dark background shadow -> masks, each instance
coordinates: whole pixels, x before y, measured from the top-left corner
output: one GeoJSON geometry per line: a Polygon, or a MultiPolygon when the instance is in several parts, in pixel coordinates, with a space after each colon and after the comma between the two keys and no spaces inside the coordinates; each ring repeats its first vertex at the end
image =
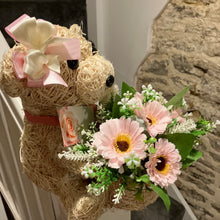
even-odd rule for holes
{"type": "Polygon", "coordinates": [[[28,0],[25,1],[21,0],[0,0],[0,29],[10,46],[11,48],[14,44],[14,41],[5,32],[4,28],[12,22],[23,14],[27,14],[31,17],[34,17],[46,20],[54,24],[58,24],[62,26],[70,27],[73,24],[77,24],[81,26],[85,34],[87,34],[87,21],[86,4],[86,0],[28,0]]]}

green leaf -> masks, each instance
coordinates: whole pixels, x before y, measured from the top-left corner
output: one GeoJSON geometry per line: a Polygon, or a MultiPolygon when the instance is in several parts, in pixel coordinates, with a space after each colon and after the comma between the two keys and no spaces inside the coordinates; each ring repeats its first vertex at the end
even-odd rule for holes
{"type": "Polygon", "coordinates": [[[201,137],[199,136],[204,135],[206,134],[206,131],[202,130],[194,130],[190,132],[192,133],[190,134],[192,134],[197,137],[201,137]]]}
{"type": "Polygon", "coordinates": [[[173,105],[174,110],[175,109],[181,106],[183,98],[186,93],[189,89],[189,86],[186,87],[172,98],[164,105],[167,107],[171,105],[173,105]]]}
{"type": "Polygon", "coordinates": [[[151,154],[155,153],[156,151],[157,150],[153,147],[149,147],[148,149],[151,154]]]}
{"type": "Polygon", "coordinates": [[[128,184],[130,188],[131,186],[132,189],[135,188],[136,184],[137,184],[136,181],[132,180],[129,180],[128,184]]]}
{"type": "Polygon", "coordinates": [[[194,146],[194,141],[196,137],[192,134],[178,133],[174,133],[176,134],[171,134],[163,135],[160,137],[168,139],[168,141],[173,143],[178,150],[180,155],[181,155],[182,160],[184,160],[192,150],[193,144],[194,146]]]}
{"type": "Polygon", "coordinates": [[[119,107],[118,103],[121,99],[119,95],[117,94],[116,94],[112,110],[112,118],[119,118],[120,116],[120,105],[119,107]]]}
{"type": "Polygon", "coordinates": [[[165,189],[160,188],[162,187],[157,186],[152,183],[151,182],[151,186],[154,191],[158,194],[163,201],[165,206],[166,206],[167,211],[169,212],[170,206],[171,203],[168,195],[165,189]]]}
{"type": "Polygon", "coordinates": [[[89,176],[92,178],[96,177],[96,173],[93,173],[89,176]]]}
{"type": "Polygon", "coordinates": [[[135,89],[124,82],[122,82],[121,95],[122,98],[124,96],[122,95],[128,91],[133,94],[131,95],[133,96],[136,92],[136,90],[135,89]]]}
{"type": "Polygon", "coordinates": [[[149,176],[150,175],[145,175],[147,174],[143,175],[137,178],[136,179],[137,182],[141,182],[148,183],[150,181],[149,176]]]}
{"type": "Polygon", "coordinates": [[[110,99],[105,105],[105,107],[104,105],[105,109],[111,111],[114,103],[114,95],[112,95],[110,99]]]}
{"type": "Polygon", "coordinates": [[[142,193],[142,189],[139,189],[135,195],[135,198],[140,201],[144,201],[142,193]]]}
{"type": "Polygon", "coordinates": [[[188,156],[187,156],[185,160],[182,161],[182,168],[180,169],[184,169],[189,166],[194,162],[198,160],[202,155],[202,152],[198,151],[200,150],[193,149],[192,150],[188,156]]]}

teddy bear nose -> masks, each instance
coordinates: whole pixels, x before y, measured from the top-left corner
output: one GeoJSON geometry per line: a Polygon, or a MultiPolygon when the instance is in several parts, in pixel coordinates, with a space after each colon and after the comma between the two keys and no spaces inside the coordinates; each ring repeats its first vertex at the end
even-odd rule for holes
{"type": "Polygon", "coordinates": [[[111,87],[113,85],[114,81],[114,76],[113,75],[109,75],[106,81],[106,85],[107,87],[111,87]]]}
{"type": "Polygon", "coordinates": [[[79,64],[78,60],[67,60],[67,64],[69,68],[73,70],[77,68],[78,68],[79,64]]]}

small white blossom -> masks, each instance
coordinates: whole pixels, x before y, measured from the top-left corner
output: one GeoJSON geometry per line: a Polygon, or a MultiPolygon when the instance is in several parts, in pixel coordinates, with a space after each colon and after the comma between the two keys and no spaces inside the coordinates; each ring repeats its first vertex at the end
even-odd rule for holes
{"type": "Polygon", "coordinates": [[[182,116],[185,118],[192,117],[193,115],[193,113],[191,112],[189,113],[187,113],[182,116]]]}
{"type": "Polygon", "coordinates": [[[125,158],[126,166],[127,164],[128,168],[133,169],[136,167],[139,167],[140,165],[140,160],[139,155],[135,154],[135,152],[133,151],[128,155],[127,155],[123,158],[125,158]]]}
{"type": "Polygon", "coordinates": [[[211,128],[216,128],[217,125],[220,125],[220,121],[218,120],[217,119],[215,123],[212,123],[211,128]]]}
{"type": "Polygon", "coordinates": [[[128,90],[127,92],[123,94],[124,97],[129,98],[132,96],[132,92],[131,94],[128,90]]]}
{"type": "Polygon", "coordinates": [[[131,179],[134,179],[134,175],[133,172],[130,176],[131,179]]]}
{"type": "Polygon", "coordinates": [[[105,190],[104,186],[100,187],[101,188],[92,187],[92,185],[90,184],[86,186],[88,194],[89,193],[90,194],[94,194],[95,196],[99,196],[101,193],[105,191],[105,190]]]}
{"type": "Polygon", "coordinates": [[[120,199],[121,199],[125,191],[124,187],[122,185],[120,188],[115,190],[117,193],[113,196],[114,198],[112,201],[115,203],[113,204],[118,204],[120,199]]]}
{"type": "Polygon", "coordinates": [[[84,129],[81,131],[81,135],[86,135],[86,131],[84,129]]]}
{"type": "Polygon", "coordinates": [[[220,125],[220,120],[216,120],[215,125],[220,125]]]}
{"type": "Polygon", "coordinates": [[[126,105],[123,105],[122,108],[124,111],[126,109],[126,105]]]}
{"type": "MultiPolygon", "coordinates": [[[[153,88],[151,84],[150,85],[149,83],[147,88],[150,90],[152,90],[153,88]]],[[[154,91],[155,91],[156,90],[154,90],[154,91]]]]}
{"type": "Polygon", "coordinates": [[[161,104],[165,104],[166,102],[166,101],[162,95],[162,93],[160,92],[155,91],[155,88],[154,90],[151,84],[150,84],[146,87],[147,86],[142,86],[142,93],[145,98],[146,98],[145,102],[148,102],[150,100],[155,100],[159,102],[161,102],[161,104]]]}
{"type": "Polygon", "coordinates": [[[127,98],[122,98],[121,101],[118,102],[118,105],[126,105],[129,99],[127,98]]]}
{"type": "Polygon", "coordinates": [[[124,167],[122,165],[118,170],[119,173],[122,174],[124,173],[124,167]]]}
{"type": "Polygon", "coordinates": [[[89,176],[87,172],[88,171],[82,171],[81,174],[83,176],[87,179],[89,178],[89,176]]]}
{"type": "Polygon", "coordinates": [[[142,85],[142,90],[145,90],[146,88],[146,86],[144,85],[142,85]]]}
{"type": "Polygon", "coordinates": [[[187,119],[187,120],[170,128],[169,127],[168,133],[172,134],[175,133],[190,133],[190,131],[192,131],[196,129],[196,125],[194,121],[191,119],[187,119]]]}

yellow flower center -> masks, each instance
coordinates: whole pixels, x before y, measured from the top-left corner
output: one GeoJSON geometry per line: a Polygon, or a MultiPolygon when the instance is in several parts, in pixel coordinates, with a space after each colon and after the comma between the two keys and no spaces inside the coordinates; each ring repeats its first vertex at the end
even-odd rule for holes
{"type": "Polygon", "coordinates": [[[156,123],[156,118],[152,117],[154,116],[149,115],[147,116],[146,117],[146,118],[148,121],[150,125],[152,125],[156,123]]]}
{"type": "Polygon", "coordinates": [[[117,152],[119,153],[123,153],[130,152],[131,150],[131,137],[127,134],[121,134],[117,135],[117,136],[115,140],[114,146],[117,152]]]}
{"type": "Polygon", "coordinates": [[[170,165],[167,163],[166,158],[165,156],[161,156],[156,159],[161,160],[157,162],[156,168],[158,172],[163,174],[166,175],[168,174],[169,169],[170,165]]]}

